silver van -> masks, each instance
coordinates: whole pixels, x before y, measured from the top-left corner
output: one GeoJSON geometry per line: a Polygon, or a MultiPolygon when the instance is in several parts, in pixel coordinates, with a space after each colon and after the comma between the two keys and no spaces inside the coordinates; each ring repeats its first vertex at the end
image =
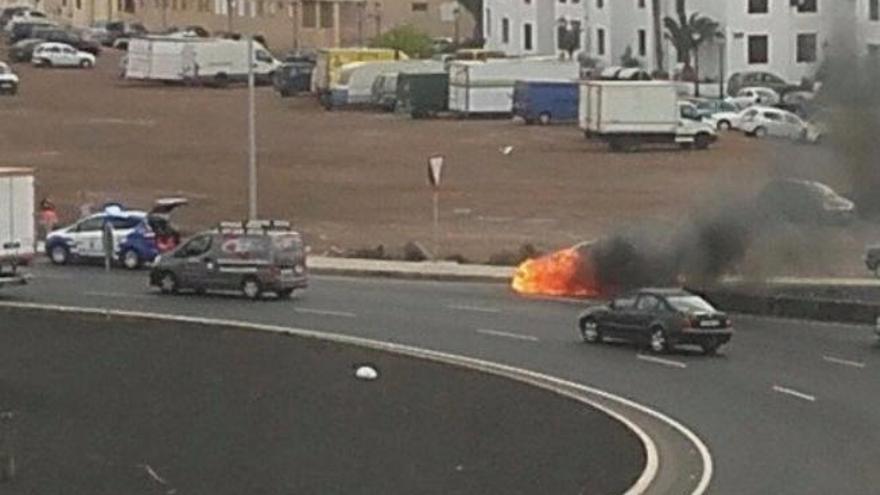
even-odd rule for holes
{"type": "Polygon", "coordinates": [[[300,234],[292,230],[287,221],[251,221],[246,222],[222,222],[217,229],[200,233],[192,237],[172,251],[161,256],[155,260],[150,275],[150,284],[166,294],[172,294],[184,290],[192,290],[199,294],[208,291],[238,291],[250,299],[259,299],[267,292],[275,293],[279,298],[287,298],[297,289],[307,288],[306,252],[300,234]]]}

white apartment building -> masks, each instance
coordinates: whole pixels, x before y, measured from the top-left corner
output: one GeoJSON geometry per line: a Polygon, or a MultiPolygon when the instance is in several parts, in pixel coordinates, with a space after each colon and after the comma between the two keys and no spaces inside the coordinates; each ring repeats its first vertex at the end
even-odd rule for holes
{"type": "MultiPolygon", "coordinates": [[[[767,70],[794,82],[813,74],[826,54],[838,47],[849,46],[861,54],[871,53],[880,57],[880,0],[686,0],[687,15],[696,12],[707,16],[720,23],[720,37],[702,46],[699,57],[701,79],[718,79],[723,61],[725,74],[749,70],[767,70]]],[[[504,51],[513,56],[559,54],[559,26],[575,26],[581,29],[581,42],[579,52],[598,60],[605,65],[618,65],[627,49],[647,69],[674,68],[677,58],[674,46],[665,38],[665,28],[657,35],[653,0],[484,0],[484,30],[487,48],[504,51]],[[662,48],[662,64],[657,63],[655,44],[659,41],[662,48]]],[[[659,19],[669,16],[675,18],[675,0],[659,0],[659,19]]]]}

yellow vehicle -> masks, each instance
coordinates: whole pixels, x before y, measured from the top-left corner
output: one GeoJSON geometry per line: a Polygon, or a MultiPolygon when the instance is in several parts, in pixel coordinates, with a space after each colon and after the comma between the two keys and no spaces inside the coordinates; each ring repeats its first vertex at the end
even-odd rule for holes
{"type": "Polygon", "coordinates": [[[395,60],[405,60],[409,58],[405,53],[396,50],[376,48],[331,48],[319,50],[315,67],[311,81],[311,90],[320,96],[328,92],[333,84],[338,83],[342,66],[354,62],[384,61],[395,60]]]}

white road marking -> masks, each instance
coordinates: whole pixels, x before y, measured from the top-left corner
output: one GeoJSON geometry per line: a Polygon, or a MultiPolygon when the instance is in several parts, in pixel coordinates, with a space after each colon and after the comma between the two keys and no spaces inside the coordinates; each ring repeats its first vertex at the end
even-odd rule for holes
{"type": "Polygon", "coordinates": [[[449,305],[448,308],[457,310],[487,313],[500,313],[501,311],[500,309],[488,307],[482,307],[462,305],[449,305]]]}
{"type": "Polygon", "coordinates": [[[327,310],[308,308],[295,308],[294,311],[298,313],[305,314],[311,314],[327,316],[332,316],[350,318],[355,318],[358,316],[354,313],[341,311],[327,310]]]}
{"type": "Polygon", "coordinates": [[[812,402],[816,402],[816,397],[793,389],[774,385],[772,388],[773,391],[780,393],[785,394],[807,401],[812,402]]]}
{"type": "Polygon", "coordinates": [[[827,362],[861,369],[866,367],[866,363],[839,358],[831,356],[823,356],[823,360],[827,362]]]}
{"type": "Polygon", "coordinates": [[[641,354],[637,354],[636,357],[640,360],[677,368],[683,369],[687,368],[687,364],[677,361],[647,355],[641,354]]]}
{"type": "Polygon", "coordinates": [[[534,342],[538,342],[539,338],[529,335],[500,331],[488,329],[477,329],[476,332],[481,334],[507,338],[528,341],[534,342]]]}

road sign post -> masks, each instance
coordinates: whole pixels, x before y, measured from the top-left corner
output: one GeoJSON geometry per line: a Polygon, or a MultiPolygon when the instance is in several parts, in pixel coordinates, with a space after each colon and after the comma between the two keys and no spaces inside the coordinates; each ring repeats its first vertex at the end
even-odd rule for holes
{"type": "Polygon", "coordinates": [[[444,162],[444,157],[441,155],[430,156],[428,163],[428,177],[429,183],[432,187],[433,223],[433,236],[432,259],[436,262],[439,258],[439,188],[441,180],[441,175],[444,162]]]}

